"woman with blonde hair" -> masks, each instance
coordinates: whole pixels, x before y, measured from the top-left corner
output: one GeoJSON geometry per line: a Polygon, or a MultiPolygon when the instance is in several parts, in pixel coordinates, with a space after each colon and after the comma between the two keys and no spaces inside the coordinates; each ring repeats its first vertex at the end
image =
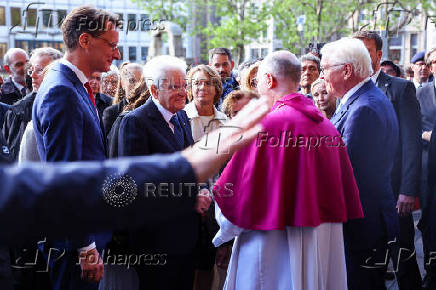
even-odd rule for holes
{"type": "Polygon", "coordinates": [[[257,81],[256,77],[259,65],[260,65],[261,61],[262,60],[256,60],[255,62],[250,65],[249,66],[249,67],[241,71],[240,80],[240,86],[242,90],[252,91],[256,91],[257,89],[257,81]]]}
{"type": "Polygon", "coordinates": [[[315,105],[322,113],[326,118],[330,119],[333,115],[336,109],[336,97],[335,97],[328,93],[326,89],[325,80],[319,78],[314,82],[312,83],[311,87],[311,91],[315,105]]]}
{"type": "Polygon", "coordinates": [[[257,99],[260,97],[257,93],[253,91],[243,90],[236,90],[227,95],[222,105],[222,110],[230,119],[234,117],[246,104],[248,104],[251,99],[257,99]]]}
{"type": "MultiPolygon", "coordinates": [[[[184,107],[190,122],[194,142],[197,142],[204,135],[221,126],[227,118],[226,115],[216,109],[214,105],[218,102],[222,93],[222,84],[220,76],[215,70],[208,66],[204,65],[198,65],[190,70],[187,75],[187,80],[188,86],[187,97],[190,102],[184,107]]],[[[201,218],[201,225],[199,241],[195,251],[195,267],[194,290],[211,289],[214,276],[214,270],[216,254],[216,249],[211,242],[218,229],[214,216],[214,206],[210,206],[207,212],[201,218]]],[[[209,189],[205,187],[199,193],[205,195],[209,194],[209,189]]],[[[208,182],[213,183],[213,178],[208,182]]]]}
{"type": "Polygon", "coordinates": [[[185,106],[185,110],[190,121],[194,142],[198,141],[205,134],[221,126],[227,118],[224,114],[216,109],[214,105],[218,102],[222,93],[222,84],[219,74],[214,70],[208,66],[204,65],[198,65],[190,70],[187,75],[188,81],[188,90],[187,95],[190,102],[185,106]]]}

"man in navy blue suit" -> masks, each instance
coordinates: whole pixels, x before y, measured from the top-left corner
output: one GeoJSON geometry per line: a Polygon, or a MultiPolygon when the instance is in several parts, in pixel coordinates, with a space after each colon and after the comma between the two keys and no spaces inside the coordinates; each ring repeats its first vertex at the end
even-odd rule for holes
{"type": "Polygon", "coordinates": [[[344,224],[344,236],[347,270],[348,289],[385,289],[384,280],[384,275],[386,268],[385,258],[388,250],[388,245],[394,245],[399,233],[399,227],[391,181],[391,174],[398,145],[399,131],[398,124],[394,109],[388,98],[375,85],[370,78],[373,72],[369,53],[363,43],[357,39],[346,38],[326,44],[321,51],[323,57],[321,63],[322,76],[325,80],[328,93],[340,98],[340,104],[331,120],[342,136],[347,148],[359,190],[360,198],[365,217],[359,220],[353,220],[344,224]]]}
{"type": "Polygon", "coordinates": [[[420,187],[421,155],[422,148],[421,137],[421,120],[420,107],[415,92],[415,88],[412,82],[385,74],[380,68],[380,60],[382,56],[382,39],[376,31],[359,31],[353,34],[353,37],[362,40],[370,55],[372,63],[373,73],[371,78],[378,88],[382,90],[393,105],[395,110],[399,125],[399,149],[397,152],[391,177],[392,185],[398,211],[400,228],[399,247],[402,249],[401,256],[394,255],[393,258],[400,262],[396,274],[399,286],[401,290],[412,290],[419,289],[422,283],[421,276],[417,262],[414,243],[415,229],[412,212],[414,208],[415,199],[419,192],[420,187]]]}
{"type": "MultiPolygon", "coordinates": [[[[170,56],[158,56],[147,63],[144,68],[144,76],[148,83],[152,97],[148,99],[146,103],[128,114],[122,120],[119,131],[119,156],[136,156],[160,153],[172,153],[183,149],[193,144],[192,134],[189,120],[184,110],[186,99],[186,65],[184,61],[170,56]]],[[[194,202],[191,211],[181,215],[177,223],[168,224],[165,228],[159,227],[153,229],[145,228],[131,233],[129,242],[133,250],[141,252],[158,251],[168,253],[168,264],[161,267],[137,267],[140,284],[140,289],[192,289],[194,275],[193,252],[198,238],[199,222],[199,216],[194,212],[194,202]],[[185,237],[174,244],[174,237],[185,237]]],[[[204,212],[208,208],[207,204],[203,206],[204,212]]],[[[200,202],[203,202],[202,197],[199,196],[200,202]]],[[[189,189],[185,187],[184,194],[189,189]]]]}
{"type": "MultiPolygon", "coordinates": [[[[113,60],[121,57],[117,46],[118,40],[118,34],[117,27],[119,23],[117,15],[89,6],[82,6],[73,10],[64,20],[61,28],[66,49],[64,58],[54,65],[45,78],[39,90],[34,103],[33,112],[33,121],[39,154],[42,161],[61,161],[104,160],[106,156],[105,138],[101,127],[93,93],[89,84],[88,80],[93,72],[104,72],[109,70],[113,60]]],[[[52,284],[55,289],[97,289],[97,284],[88,282],[98,282],[103,276],[104,269],[102,262],[91,262],[86,259],[80,259],[80,269],[77,265],[76,247],[81,255],[98,257],[97,247],[102,248],[110,238],[109,234],[94,237],[90,236],[79,241],[64,241],[56,246],[67,249],[65,257],[52,265],[52,284]]]]}

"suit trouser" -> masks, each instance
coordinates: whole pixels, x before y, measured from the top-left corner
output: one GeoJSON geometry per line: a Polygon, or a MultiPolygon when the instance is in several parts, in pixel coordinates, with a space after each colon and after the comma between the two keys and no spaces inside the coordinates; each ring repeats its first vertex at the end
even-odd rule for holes
{"type": "Polygon", "coordinates": [[[345,256],[346,260],[348,290],[384,290],[386,289],[384,277],[387,269],[387,265],[389,261],[389,256],[396,243],[395,241],[388,241],[386,234],[379,235],[369,242],[371,243],[364,247],[356,248],[347,237],[347,232],[344,227],[345,256]]]}
{"type": "Polygon", "coordinates": [[[397,246],[391,251],[392,255],[392,260],[394,265],[394,269],[399,287],[400,290],[414,290],[421,289],[421,283],[422,283],[420,271],[417,263],[415,246],[414,245],[414,240],[415,228],[412,214],[399,217],[400,232],[399,239],[397,246]]]}

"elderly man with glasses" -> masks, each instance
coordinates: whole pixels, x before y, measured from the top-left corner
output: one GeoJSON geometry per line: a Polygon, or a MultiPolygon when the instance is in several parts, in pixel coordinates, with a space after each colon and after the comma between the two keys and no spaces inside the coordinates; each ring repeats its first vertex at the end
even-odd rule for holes
{"type": "Polygon", "coordinates": [[[352,164],[358,188],[364,214],[364,218],[360,220],[351,220],[344,224],[344,237],[347,266],[348,289],[386,289],[384,283],[384,275],[386,267],[385,258],[388,252],[388,245],[394,246],[398,236],[399,227],[391,181],[391,173],[398,144],[399,133],[398,124],[394,109],[388,98],[375,85],[370,78],[373,73],[370,56],[362,41],[357,39],[345,38],[334,42],[326,44],[321,51],[323,57],[321,61],[322,76],[325,80],[327,91],[340,99],[340,104],[331,120],[340,133],[347,146],[347,150],[352,164]]]}

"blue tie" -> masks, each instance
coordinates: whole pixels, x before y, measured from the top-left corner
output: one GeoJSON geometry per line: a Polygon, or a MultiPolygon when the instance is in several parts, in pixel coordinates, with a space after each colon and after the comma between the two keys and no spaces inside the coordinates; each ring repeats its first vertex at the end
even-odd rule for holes
{"type": "Polygon", "coordinates": [[[176,140],[180,150],[184,148],[184,134],[177,117],[177,115],[173,115],[173,116],[170,120],[170,121],[174,126],[174,136],[176,140]]]}

